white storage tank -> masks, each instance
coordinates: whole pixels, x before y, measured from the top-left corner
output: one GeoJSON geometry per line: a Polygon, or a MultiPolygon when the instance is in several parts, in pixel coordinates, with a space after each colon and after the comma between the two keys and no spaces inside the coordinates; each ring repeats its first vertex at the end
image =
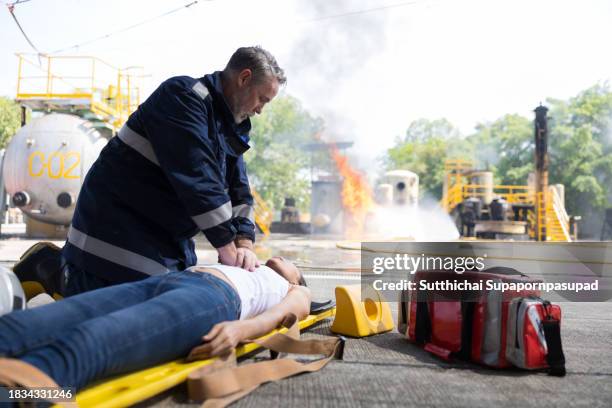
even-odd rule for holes
{"type": "Polygon", "coordinates": [[[479,186],[469,193],[474,193],[476,197],[481,199],[484,204],[489,205],[494,197],[493,193],[494,189],[493,190],[494,181],[493,172],[487,171],[475,171],[470,173],[470,184],[479,186]]]}
{"type": "Polygon", "coordinates": [[[6,150],[2,172],[6,190],[15,206],[20,208],[29,218],[46,224],[67,225],[71,222],[76,200],[85,176],[91,166],[108,140],[94,127],[92,123],[77,116],[68,114],[52,113],[32,120],[18,131],[11,140],[6,150]]]}
{"type": "Polygon", "coordinates": [[[393,204],[398,205],[415,205],[418,203],[419,189],[419,177],[416,173],[406,170],[393,170],[385,173],[381,184],[388,184],[392,186],[392,190],[393,204]]]}
{"type": "Polygon", "coordinates": [[[375,201],[380,205],[386,206],[391,204],[393,200],[393,189],[394,187],[390,184],[386,183],[382,183],[377,186],[375,190],[375,201]]]}

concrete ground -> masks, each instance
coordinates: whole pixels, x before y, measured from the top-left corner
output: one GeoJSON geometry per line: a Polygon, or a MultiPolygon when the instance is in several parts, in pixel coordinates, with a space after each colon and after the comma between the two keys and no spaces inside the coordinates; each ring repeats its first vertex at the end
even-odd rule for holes
{"type": "MultiPolygon", "coordinates": [[[[548,407],[612,407],[612,303],[563,303],[562,338],[566,361],[567,375],[561,379],[544,374],[515,370],[494,370],[467,363],[446,363],[432,356],[409,342],[396,331],[360,339],[348,339],[343,361],[334,360],[319,372],[302,375],[263,386],[236,403],[236,407],[284,406],[295,407],[345,407],[364,406],[509,407],[519,406],[548,407]]],[[[332,298],[335,285],[359,283],[359,251],[338,250],[334,237],[318,238],[293,236],[273,236],[262,244],[258,251],[261,259],[274,255],[280,255],[293,260],[301,267],[316,299],[332,298]]],[[[180,386],[138,405],[143,407],[182,406],[195,406],[200,404],[188,402],[184,386],[180,386]]],[[[10,265],[32,242],[19,239],[0,240],[0,263],[10,265]]],[[[305,337],[330,336],[331,321],[326,321],[306,332],[305,337]]],[[[202,241],[197,241],[199,259],[206,261],[214,260],[215,252],[202,241]]],[[[391,304],[395,319],[397,309],[395,304],[391,304]]]]}
{"type": "MultiPolygon", "coordinates": [[[[612,307],[608,304],[564,304],[563,343],[567,366],[567,374],[564,378],[550,377],[543,373],[533,373],[516,370],[494,370],[466,363],[445,363],[409,343],[397,331],[361,339],[348,339],[343,361],[332,361],[323,370],[264,385],[235,404],[236,407],[287,406],[298,407],[361,407],[384,406],[485,407],[610,407],[612,399],[612,359],[609,342],[612,337],[612,307]]],[[[185,388],[181,386],[139,405],[144,406],[196,406],[187,400],[185,388]]],[[[330,336],[329,321],[309,331],[306,337],[330,336]]]]}

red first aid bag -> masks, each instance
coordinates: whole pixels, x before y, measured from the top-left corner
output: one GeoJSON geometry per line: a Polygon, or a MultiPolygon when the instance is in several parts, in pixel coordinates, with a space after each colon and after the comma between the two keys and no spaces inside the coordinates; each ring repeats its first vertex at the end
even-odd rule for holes
{"type": "MultiPolygon", "coordinates": [[[[414,277],[415,289],[403,291],[400,297],[398,319],[398,329],[411,341],[421,345],[428,351],[446,360],[456,357],[497,368],[504,368],[513,365],[526,369],[553,368],[565,365],[547,357],[551,350],[544,347],[544,357],[534,360],[536,352],[533,334],[536,329],[531,327],[517,331],[518,326],[532,322],[520,317],[519,309],[527,313],[535,313],[519,303],[519,299],[532,299],[530,305],[541,294],[536,290],[487,290],[487,282],[526,283],[541,282],[528,277],[513,269],[496,267],[483,271],[470,271],[460,274],[450,271],[433,270],[416,272],[414,277]],[[479,284],[479,290],[442,290],[436,291],[420,289],[422,280],[430,285],[445,281],[458,281],[479,284]],[[532,353],[528,359],[521,359],[525,353],[532,353]],[[519,348],[516,347],[518,336],[527,336],[518,342],[519,348]],[[514,327],[509,325],[512,311],[514,327]],[[511,348],[512,360],[508,360],[508,353],[511,348]],[[511,309],[512,304],[520,306],[511,309]],[[519,360],[526,362],[517,364],[519,360]]],[[[549,305],[545,308],[543,300],[539,310],[550,312],[541,318],[542,326],[538,329],[538,333],[544,333],[544,321],[549,327],[551,339],[555,337],[554,330],[559,334],[560,314],[560,307],[549,305]]],[[[562,357],[560,334],[553,351],[557,360],[562,357]]]]}
{"type": "Polygon", "coordinates": [[[560,331],[561,313],[560,307],[538,297],[514,298],[510,303],[508,313],[507,326],[506,359],[515,366],[524,369],[537,369],[550,368],[552,374],[559,375],[565,375],[564,358],[561,343],[560,331]]]}

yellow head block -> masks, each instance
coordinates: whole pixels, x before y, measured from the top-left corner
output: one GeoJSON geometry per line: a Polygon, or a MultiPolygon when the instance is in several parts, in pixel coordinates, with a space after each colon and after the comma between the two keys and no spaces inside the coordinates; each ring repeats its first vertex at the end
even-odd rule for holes
{"type": "Polygon", "coordinates": [[[334,333],[341,334],[353,337],[362,337],[385,332],[392,330],[394,326],[393,320],[389,306],[375,289],[369,288],[362,296],[362,289],[360,284],[355,285],[338,286],[335,288],[336,306],[336,315],[333,323],[331,329],[334,333]]]}

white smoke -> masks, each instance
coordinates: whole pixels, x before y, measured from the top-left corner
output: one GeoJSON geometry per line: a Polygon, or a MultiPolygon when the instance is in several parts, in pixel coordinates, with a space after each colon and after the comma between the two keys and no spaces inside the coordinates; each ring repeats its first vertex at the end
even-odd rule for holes
{"type": "Polygon", "coordinates": [[[380,123],[386,119],[379,116],[382,101],[376,101],[375,95],[382,97],[379,78],[368,64],[375,64],[385,52],[387,45],[386,25],[389,17],[385,10],[352,14],[356,11],[370,10],[381,6],[380,2],[371,0],[341,0],[337,1],[315,0],[301,3],[299,12],[304,18],[301,24],[301,34],[294,44],[285,64],[290,78],[292,89],[311,111],[325,120],[325,139],[329,141],[356,141],[355,148],[348,151],[351,157],[358,156],[362,165],[372,161],[368,151],[376,136],[375,131],[381,132],[380,123]]]}
{"type": "Polygon", "coordinates": [[[309,87],[308,96],[324,103],[330,94],[340,85],[352,82],[356,72],[362,69],[366,60],[375,58],[385,50],[385,24],[387,17],[386,13],[364,13],[341,17],[338,13],[353,10],[364,10],[377,4],[370,0],[340,0],[331,2],[326,0],[314,0],[303,3],[303,9],[299,11],[306,17],[301,37],[294,46],[288,62],[288,69],[294,78],[308,78],[309,87]],[[328,20],[317,20],[318,17],[329,17],[337,16],[328,20]]]}
{"type": "Polygon", "coordinates": [[[367,225],[367,230],[378,239],[384,240],[393,239],[412,240],[422,242],[451,241],[459,238],[459,233],[456,226],[450,216],[440,207],[438,203],[429,197],[424,197],[417,205],[409,206],[401,206],[377,207],[367,225]]]}

